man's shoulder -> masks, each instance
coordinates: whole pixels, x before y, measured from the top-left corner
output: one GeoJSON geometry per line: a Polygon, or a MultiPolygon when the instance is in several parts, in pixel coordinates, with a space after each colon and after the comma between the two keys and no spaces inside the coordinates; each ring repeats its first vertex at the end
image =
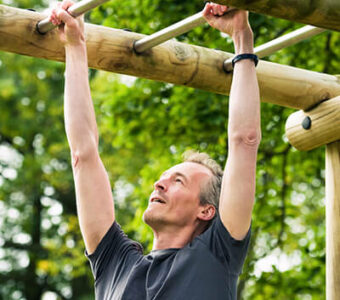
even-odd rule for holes
{"type": "Polygon", "coordinates": [[[251,235],[251,225],[245,237],[241,240],[237,240],[233,238],[228,230],[223,223],[218,213],[207,229],[195,238],[192,242],[197,242],[205,244],[207,247],[215,249],[216,247],[221,248],[221,247],[226,250],[230,248],[247,248],[251,235]]]}

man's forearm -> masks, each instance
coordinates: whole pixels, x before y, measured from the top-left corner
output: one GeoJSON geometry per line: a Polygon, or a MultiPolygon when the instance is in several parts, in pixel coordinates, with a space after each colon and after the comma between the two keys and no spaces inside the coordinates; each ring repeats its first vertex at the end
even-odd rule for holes
{"type": "Polygon", "coordinates": [[[86,47],[85,43],[75,46],[70,46],[65,48],[66,54],[66,74],[64,111],[65,117],[65,126],[67,135],[71,150],[75,152],[85,151],[94,145],[98,146],[98,135],[94,109],[91,96],[88,79],[88,71],[86,47]]]}
{"type": "MultiPolygon", "coordinates": [[[[229,123],[228,128],[229,134],[229,138],[235,137],[238,138],[250,138],[249,142],[259,142],[261,138],[260,119],[260,102],[259,91],[254,62],[249,59],[245,59],[237,62],[234,67],[233,80],[230,94],[229,107],[229,123]]],[[[249,53],[253,53],[253,35],[250,29],[243,32],[234,34],[233,40],[234,38],[235,52],[236,54],[249,53]]]]}

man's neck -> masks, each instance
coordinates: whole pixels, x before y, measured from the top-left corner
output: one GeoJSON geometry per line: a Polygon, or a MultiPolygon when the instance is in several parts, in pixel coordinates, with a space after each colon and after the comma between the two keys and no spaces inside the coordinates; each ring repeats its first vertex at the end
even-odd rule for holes
{"type": "Polygon", "coordinates": [[[193,228],[192,226],[177,228],[179,227],[170,227],[168,226],[158,230],[153,229],[154,235],[153,250],[157,250],[173,248],[183,248],[187,244],[193,240],[193,239],[204,231],[204,227],[200,225],[193,228]]]}

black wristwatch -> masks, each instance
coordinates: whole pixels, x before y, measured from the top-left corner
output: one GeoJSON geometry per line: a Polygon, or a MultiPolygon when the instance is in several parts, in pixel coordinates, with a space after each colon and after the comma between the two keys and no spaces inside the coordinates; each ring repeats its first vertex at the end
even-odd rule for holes
{"type": "Polygon", "coordinates": [[[234,68],[235,63],[241,60],[246,59],[250,59],[254,61],[255,67],[257,66],[259,59],[258,61],[258,56],[254,54],[249,53],[245,53],[243,54],[239,54],[235,56],[232,60],[232,67],[234,68]]]}

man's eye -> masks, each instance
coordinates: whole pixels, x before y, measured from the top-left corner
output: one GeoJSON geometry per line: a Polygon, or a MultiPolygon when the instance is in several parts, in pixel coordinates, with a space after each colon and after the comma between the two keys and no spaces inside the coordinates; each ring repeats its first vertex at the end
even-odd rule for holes
{"type": "Polygon", "coordinates": [[[176,178],[175,181],[178,182],[182,183],[182,180],[180,178],[176,178]]]}

